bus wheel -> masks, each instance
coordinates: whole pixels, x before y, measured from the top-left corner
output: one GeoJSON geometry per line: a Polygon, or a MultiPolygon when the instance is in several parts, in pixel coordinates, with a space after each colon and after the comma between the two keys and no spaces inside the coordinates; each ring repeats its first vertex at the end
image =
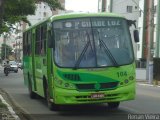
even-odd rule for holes
{"type": "Polygon", "coordinates": [[[48,85],[46,85],[45,93],[45,97],[47,104],[48,108],[52,111],[56,111],[59,110],[59,106],[50,101],[51,98],[50,97],[48,85]]]}
{"type": "Polygon", "coordinates": [[[28,84],[29,95],[31,99],[35,99],[37,96],[37,94],[33,92],[32,88],[32,84],[29,74],[28,77],[28,82],[29,86],[28,84]]]}
{"type": "Polygon", "coordinates": [[[120,102],[109,102],[108,105],[109,108],[112,109],[117,109],[119,106],[120,102]]]}

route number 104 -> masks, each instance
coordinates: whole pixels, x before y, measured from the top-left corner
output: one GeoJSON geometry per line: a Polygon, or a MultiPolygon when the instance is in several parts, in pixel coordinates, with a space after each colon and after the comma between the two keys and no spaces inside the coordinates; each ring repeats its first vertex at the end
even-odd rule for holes
{"type": "Polygon", "coordinates": [[[127,72],[125,71],[121,72],[117,72],[117,76],[119,77],[122,77],[127,76],[127,72]]]}

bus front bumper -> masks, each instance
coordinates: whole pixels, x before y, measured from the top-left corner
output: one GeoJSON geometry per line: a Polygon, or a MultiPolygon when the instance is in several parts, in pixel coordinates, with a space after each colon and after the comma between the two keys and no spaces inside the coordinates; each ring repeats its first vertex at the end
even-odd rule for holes
{"type": "Polygon", "coordinates": [[[75,90],[70,90],[64,89],[57,87],[56,88],[54,93],[55,93],[54,97],[55,95],[54,103],[57,104],[85,104],[100,103],[117,102],[123,101],[132,100],[135,98],[135,83],[133,83],[123,87],[120,87],[114,90],[100,91],[96,92],[92,91],[86,92],[82,92],[75,90]],[[102,94],[105,96],[101,98],[94,98],[90,97],[94,94],[102,94]]]}

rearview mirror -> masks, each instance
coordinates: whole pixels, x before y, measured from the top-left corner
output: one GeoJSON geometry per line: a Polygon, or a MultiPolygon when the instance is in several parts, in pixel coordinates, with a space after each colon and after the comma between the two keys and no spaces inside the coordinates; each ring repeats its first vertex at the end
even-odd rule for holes
{"type": "Polygon", "coordinates": [[[138,30],[134,30],[134,39],[136,43],[139,42],[139,34],[138,30]]]}

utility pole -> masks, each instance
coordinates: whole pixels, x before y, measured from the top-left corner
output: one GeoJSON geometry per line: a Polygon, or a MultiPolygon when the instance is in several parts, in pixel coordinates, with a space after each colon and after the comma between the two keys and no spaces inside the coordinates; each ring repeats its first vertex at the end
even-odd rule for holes
{"type": "Polygon", "coordinates": [[[158,2],[157,8],[156,12],[157,10],[157,22],[156,26],[157,24],[156,31],[157,31],[156,34],[156,44],[157,42],[156,47],[156,57],[158,57],[159,59],[160,55],[160,46],[159,48],[160,44],[160,34],[158,34],[158,33],[160,29],[160,0],[156,1],[158,2]]]}
{"type": "Polygon", "coordinates": [[[148,83],[151,84],[152,84],[153,78],[153,50],[152,52],[153,48],[153,41],[154,25],[154,0],[147,0],[148,7],[147,11],[148,9],[148,17],[149,15],[148,19],[148,23],[147,21],[148,25],[147,23],[148,29],[148,37],[149,39],[148,38],[147,51],[147,76],[146,76],[148,80],[148,83]]]}
{"type": "Polygon", "coordinates": [[[106,0],[102,0],[102,12],[106,12],[106,0]]]}

